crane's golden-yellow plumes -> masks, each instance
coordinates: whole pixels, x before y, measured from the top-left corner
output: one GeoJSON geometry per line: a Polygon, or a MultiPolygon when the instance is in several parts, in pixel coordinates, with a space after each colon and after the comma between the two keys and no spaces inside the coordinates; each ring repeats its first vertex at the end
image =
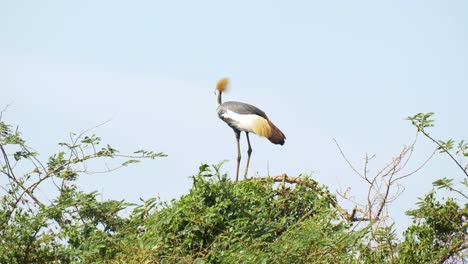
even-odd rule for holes
{"type": "Polygon", "coordinates": [[[271,128],[268,121],[264,118],[259,116],[256,116],[253,120],[252,126],[253,124],[253,129],[254,133],[260,136],[268,138],[270,137],[272,133],[271,128]]]}
{"type": "Polygon", "coordinates": [[[223,92],[227,90],[229,83],[229,78],[222,78],[224,79],[219,80],[216,86],[216,89],[221,92],[223,92]]]}

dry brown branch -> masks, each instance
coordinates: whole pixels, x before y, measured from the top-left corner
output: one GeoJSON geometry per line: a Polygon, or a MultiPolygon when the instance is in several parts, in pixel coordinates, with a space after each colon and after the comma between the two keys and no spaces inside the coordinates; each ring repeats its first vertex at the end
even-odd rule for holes
{"type": "Polygon", "coordinates": [[[3,115],[11,105],[13,103],[10,103],[6,105],[0,112],[0,121],[2,120],[3,116],[3,115]]]}
{"type": "Polygon", "coordinates": [[[338,191],[338,194],[343,198],[351,202],[355,205],[355,209],[352,210],[351,215],[360,212],[366,219],[378,221],[386,219],[386,214],[388,205],[397,199],[401,195],[404,190],[403,186],[398,182],[403,179],[413,175],[424,167],[434,156],[436,150],[419,166],[415,169],[407,173],[403,173],[409,162],[413,154],[417,138],[417,134],[414,141],[408,146],[404,146],[399,153],[375,173],[371,173],[369,166],[370,162],[376,155],[369,156],[367,153],[364,158],[362,173],[356,166],[351,163],[338,143],[336,139],[333,139],[337,147],[343,158],[353,171],[357,175],[366,183],[368,187],[366,197],[366,206],[364,207],[352,197],[349,191],[344,192],[338,191]]]}
{"type": "MultiPolygon", "coordinates": [[[[443,264],[444,263],[451,258],[455,256],[459,253],[463,251],[468,249],[468,241],[461,241],[461,242],[450,250],[449,253],[443,256],[442,257],[437,263],[439,264],[443,264]]],[[[460,258],[463,260],[466,258],[462,257],[460,258]]],[[[463,263],[465,263],[464,261],[463,263]]]]}

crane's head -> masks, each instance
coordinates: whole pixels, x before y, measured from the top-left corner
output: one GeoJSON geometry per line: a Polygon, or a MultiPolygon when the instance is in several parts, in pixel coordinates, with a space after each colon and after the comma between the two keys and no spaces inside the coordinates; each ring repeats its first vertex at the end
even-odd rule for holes
{"type": "Polygon", "coordinates": [[[216,86],[215,94],[217,98],[217,105],[219,106],[222,102],[221,96],[222,92],[227,91],[227,89],[229,85],[229,80],[228,78],[224,78],[220,80],[219,80],[216,86]]]}
{"type": "Polygon", "coordinates": [[[224,78],[220,80],[219,80],[216,86],[216,91],[219,91],[221,93],[227,90],[227,89],[229,85],[229,78],[224,78]]]}

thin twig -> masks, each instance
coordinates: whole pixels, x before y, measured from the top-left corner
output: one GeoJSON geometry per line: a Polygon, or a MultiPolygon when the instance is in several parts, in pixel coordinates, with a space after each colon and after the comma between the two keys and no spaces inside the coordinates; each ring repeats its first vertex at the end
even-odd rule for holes
{"type": "Polygon", "coordinates": [[[11,167],[9,161],[7,154],[3,147],[3,145],[0,145],[0,149],[3,155],[3,157],[7,166],[8,170],[9,168],[9,173],[6,175],[12,180],[26,192],[36,203],[37,204],[42,206],[43,205],[41,201],[34,196],[34,194],[25,187],[21,182],[17,180],[11,167]]]}
{"type": "Polygon", "coordinates": [[[343,151],[339,145],[336,139],[333,138],[333,140],[338,148],[342,156],[345,160],[355,173],[361,177],[362,178],[364,178],[363,175],[362,176],[355,167],[347,158],[343,151]]]}
{"type": "Polygon", "coordinates": [[[466,177],[468,177],[468,173],[463,167],[454,157],[448,150],[448,149],[443,146],[433,138],[426,132],[424,130],[420,131],[428,138],[441,148],[444,152],[448,154],[452,160],[456,163],[461,170],[462,170],[466,177]]]}

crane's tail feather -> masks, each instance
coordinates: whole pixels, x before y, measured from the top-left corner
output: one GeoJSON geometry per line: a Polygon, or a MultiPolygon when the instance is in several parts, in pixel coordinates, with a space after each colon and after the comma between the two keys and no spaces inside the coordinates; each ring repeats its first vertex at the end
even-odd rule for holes
{"type": "Polygon", "coordinates": [[[278,128],[269,120],[268,121],[268,122],[271,128],[271,134],[269,138],[268,136],[269,141],[275,144],[278,144],[283,145],[285,142],[286,137],[282,131],[278,128]]]}

